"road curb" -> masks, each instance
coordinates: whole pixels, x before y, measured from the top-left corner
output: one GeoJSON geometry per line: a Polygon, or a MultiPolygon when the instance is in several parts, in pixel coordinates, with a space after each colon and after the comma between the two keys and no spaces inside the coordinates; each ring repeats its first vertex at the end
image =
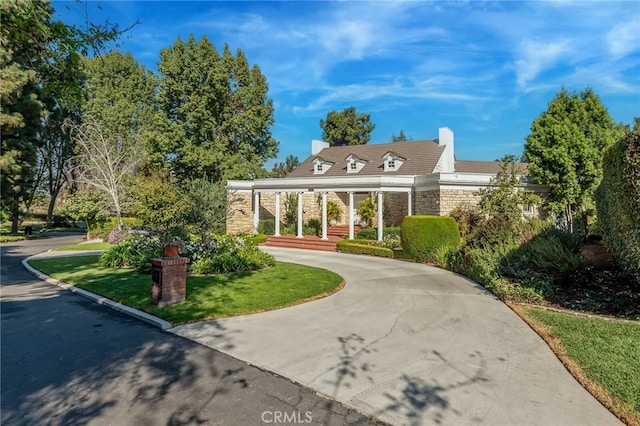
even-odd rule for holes
{"type": "Polygon", "coordinates": [[[110,308],[155,326],[163,330],[163,331],[173,327],[173,325],[166,321],[142,311],[132,308],[104,297],[58,280],[40,272],[29,265],[28,261],[33,258],[37,258],[38,254],[21,260],[25,269],[38,278],[46,282],[83,297],[96,303],[110,308]]]}

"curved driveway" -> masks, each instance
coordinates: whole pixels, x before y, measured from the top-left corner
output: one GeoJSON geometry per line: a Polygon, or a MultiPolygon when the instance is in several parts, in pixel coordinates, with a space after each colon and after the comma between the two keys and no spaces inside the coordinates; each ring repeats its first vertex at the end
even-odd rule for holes
{"type": "Polygon", "coordinates": [[[584,390],[565,369],[541,338],[509,309],[475,283],[447,271],[418,264],[388,259],[311,251],[268,248],[280,260],[322,267],[342,274],[347,284],[343,290],[331,296],[309,303],[275,311],[179,326],[170,331],[282,375],[392,424],[412,424],[566,425],[599,425],[620,424],[614,416],[584,390]]]}

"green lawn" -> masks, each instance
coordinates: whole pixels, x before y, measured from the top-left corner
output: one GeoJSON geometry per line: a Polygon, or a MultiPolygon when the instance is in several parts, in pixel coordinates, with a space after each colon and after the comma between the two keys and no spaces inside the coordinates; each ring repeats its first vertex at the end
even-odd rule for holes
{"type": "Polygon", "coordinates": [[[276,266],[264,270],[212,276],[187,278],[187,298],[184,302],[162,307],[155,306],[150,304],[151,282],[150,275],[141,274],[129,269],[111,269],[98,266],[98,256],[78,256],[65,258],[34,260],[29,262],[31,266],[59,280],[101,295],[131,307],[142,310],[166,320],[175,325],[204,319],[217,318],[279,308],[336,291],[343,281],[340,276],[327,270],[288,263],[277,262],[276,266]]]}
{"type": "Polygon", "coordinates": [[[93,250],[107,250],[113,246],[106,242],[92,242],[94,243],[75,244],[58,247],[53,249],[53,251],[81,251],[88,250],[86,251],[93,250]]]}
{"type": "Polygon", "coordinates": [[[624,323],[601,319],[589,318],[543,310],[526,308],[524,313],[539,324],[543,324],[543,329],[537,329],[544,336],[559,339],[560,343],[554,349],[561,358],[565,355],[577,365],[587,378],[600,384],[608,395],[597,395],[603,391],[586,383],[582,384],[628,424],[640,425],[640,324],[632,323],[624,323]]]}

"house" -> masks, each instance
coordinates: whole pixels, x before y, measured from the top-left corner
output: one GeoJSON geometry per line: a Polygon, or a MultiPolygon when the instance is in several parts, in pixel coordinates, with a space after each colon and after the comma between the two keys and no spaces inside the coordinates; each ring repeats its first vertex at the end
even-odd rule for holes
{"type": "MultiPolygon", "coordinates": [[[[247,181],[230,180],[226,185],[230,207],[227,219],[227,233],[255,233],[261,219],[275,219],[275,236],[279,236],[287,196],[297,196],[297,238],[303,238],[302,225],[312,218],[322,219],[322,238],[327,239],[327,201],[336,202],[343,212],[340,224],[347,225],[349,238],[354,237],[354,226],[360,222],[356,209],[365,198],[373,197],[376,202],[377,214],[373,221],[378,230],[378,239],[382,241],[384,225],[399,225],[406,215],[447,215],[457,206],[463,203],[478,204],[477,190],[490,187],[492,178],[501,170],[501,162],[455,160],[454,134],[448,127],[439,128],[438,139],[352,146],[330,147],[328,142],[312,140],[312,155],[284,178],[270,178],[247,181]]],[[[543,194],[545,188],[530,182],[526,176],[526,164],[522,164],[521,187],[543,194]]],[[[536,208],[525,206],[524,215],[538,215],[536,208]]]]}

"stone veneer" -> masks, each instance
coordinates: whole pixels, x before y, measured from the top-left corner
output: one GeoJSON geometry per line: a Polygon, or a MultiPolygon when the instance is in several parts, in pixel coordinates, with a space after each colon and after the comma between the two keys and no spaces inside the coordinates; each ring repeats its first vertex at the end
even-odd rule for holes
{"type": "MultiPolygon", "coordinates": [[[[474,190],[446,189],[414,193],[412,198],[413,202],[412,211],[414,215],[435,215],[446,216],[456,207],[464,203],[474,206],[478,204],[480,197],[474,190]]],[[[233,234],[253,232],[253,194],[249,191],[238,191],[233,195],[228,195],[230,201],[232,197],[241,198],[233,203],[227,218],[227,233],[233,234]]],[[[386,226],[400,226],[408,211],[407,206],[408,193],[384,193],[384,220],[386,226]]],[[[311,218],[321,218],[322,212],[322,201],[320,193],[307,192],[303,194],[303,219],[305,224],[311,218]]],[[[260,219],[275,219],[275,193],[260,193],[260,219]]],[[[348,193],[340,193],[328,192],[326,200],[336,202],[342,211],[341,217],[337,224],[348,225],[348,193]]],[[[282,192],[280,196],[280,212],[281,218],[285,216],[287,193],[282,192]]],[[[355,193],[354,198],[354,208],[357,208],[361,201],[368,197],[370,193],[355,193]]],[[[537,208],[533,211],[533,216],[541,216],[537,208]]],[[[372,224],[376,226],[378,217],[373,217],[372,224]]],[[[377,201],[376,194],[371,192],[373,199],[377,201]]]]}

